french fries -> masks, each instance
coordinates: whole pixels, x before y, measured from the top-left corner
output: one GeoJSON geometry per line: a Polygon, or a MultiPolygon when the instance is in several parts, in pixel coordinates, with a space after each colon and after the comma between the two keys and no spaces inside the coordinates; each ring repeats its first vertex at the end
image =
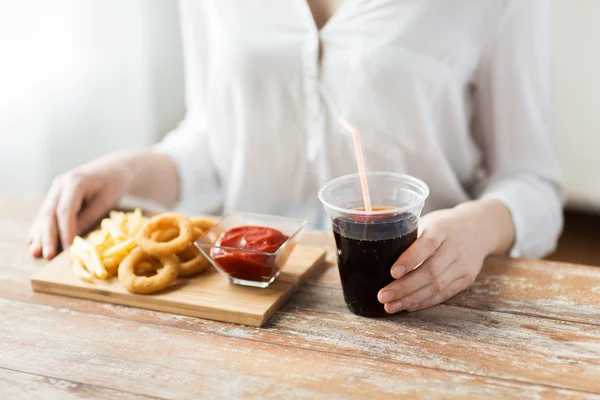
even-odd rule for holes
{"type": "Polygon", "coordinates": [[[127,255],[137,247],[134,237],[147,219],[143,217],[140,208],[133,212],[127,213],[115,211],[111,211],[108,218],[102,220],[100,228],[92,233],[85,239],[78,236],[74,239],[70,252],[74,273],[81,279],[91,283],[96,278],[104,280],[116,276],[119,265],[127,255]]]}
{"type": "Polygon", "coordinates": [[[92,283],[93,281],[93,275],[85,268],[83,263],[78,259],[74,259],[72,262],[73,266],[73,270],[76,275],[81,279],[87,282],[92,283]]]}

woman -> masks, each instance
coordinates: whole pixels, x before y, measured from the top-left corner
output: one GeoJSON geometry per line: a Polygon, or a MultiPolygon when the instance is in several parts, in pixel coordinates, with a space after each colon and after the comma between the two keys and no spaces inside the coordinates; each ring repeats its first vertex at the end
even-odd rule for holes
{"type": "Polygon", "coordinates": [[[30,248],[34,256],[54,257],[59,239],[66,248],[77,232],[88,228],[127,193],[191,211],[242,210],[303,217],[322,227],[326,218],[316,196],[318,188],[333,177],[355,172],[351,137],[337,123],[343,116],[361,132],[367,170],[403,171],[427,182],[432,190],[418,240],[401,256],[390,272],[396,280],[377,295],[388,312],[422,309],[440,303],[471,285],[489,254],[537,257],[552,251],[562,226],[560,173],[555,153],[549,46],[549,6],[545,0],[469,0],[441,1],[349,0],[190,1],[181,4],[185,60],[187,116],[156,148],[108,155],[56,178],[31,231],[30,248]]]}

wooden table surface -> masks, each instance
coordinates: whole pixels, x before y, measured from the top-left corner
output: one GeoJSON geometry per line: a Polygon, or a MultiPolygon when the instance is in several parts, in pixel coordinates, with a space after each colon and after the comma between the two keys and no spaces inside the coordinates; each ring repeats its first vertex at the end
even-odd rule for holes
{"type": "MultiPolygon", "coordinates": [[[[31,260],[23,243],[40,200],[0,196],[0,398],[170,399],[253,398],[259,399],[314,398],[340,399],[363,398],[595,398],[600,399],[600,268],[540,261],[489,259],[476,283],[470,289],[436,308],[379,320],[366,319],[351,314],[345,307],[335,264],[330,262],[313,276],[263,328],[254,328],[32,292],[28,278],[45,262],[31,260]]],[[[306,235],[305,242],[332,246],[331,238],[323,234],[306,235]]]]}

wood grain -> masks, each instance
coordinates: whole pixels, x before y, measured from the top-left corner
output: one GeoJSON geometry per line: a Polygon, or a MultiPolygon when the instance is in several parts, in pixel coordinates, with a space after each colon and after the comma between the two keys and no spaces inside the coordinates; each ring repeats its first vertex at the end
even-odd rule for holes
{"type": "Polygon", "coordinates": [[[48,373],[55,379],[84,381],[90,385],[113,388],[151,396],[183,399],[204,398],[243,398],[274,399],[289,398],[366,399],[403,396],[409,398],[435,397],[462,398],[466,396],[493,398],[599,398],[591,394],[535,385],[527,385],[479,376],[458,374],[440,370],[422,368],[266,343],[260,341],[205,334],[189,330],[124,320],[7,300],[0,300],[0,313],[13,323],[0,325],[0,361],[4,368],[19,369],[35,374],[48,373]]]}
{"type": "Polygon", "coordinates": [[[75,310],[147,323],[165,325],[215,335],[239,338],[376,360],[459,372],[586,391],[600,391],[594,377],[600,375],[600,328],[596,326],[558,321],[449,306],[441,306],[418,313],[406,314],[383,320],[364,319],[348,313],[339,290],[303,286],[284,308],[262,329],[247,328],[197,319],[152,312],[39,294],[18,297],[22,300],[51,306],[65,310],[75,310]]]}
{"type": "Polygon", "coordinates": [[[31,280],[32,287],[36,291],[89,299],[99,301],[222,321],[255,326],[260,326],[266,322],[281,304],[287,300],[313,269],[323,262],[325,254],[321,248],[298,245],[294,249],[278,278],[268,288],[255,288],[233,285],[214,269],[210,268],[198,277],[187,279],[180,279],[165,291],[151,295],[138,295],[127,292],[115,278],[105,281],[97,280],[92,283],[84,282],[72,273],[72,267],[65,252],[34,274],[31,280]]]}
{"type": "Polygon", "coordinates": [[[338,353],[454,371],[595,392],[600,392],[600,386],[594,377],[600,376],[600,327],[591,325],[442,305],[416,313],[405,313],[386,319],[374,319],[366,322],[361,318],[347,313],[343,301],[335,290],[326,291],[319,288],[303,287],[294,298],[265,328],[275,328],[279,334],[286,333],[322,346],[335,348],[338,353]]]}
{"type": "MultiPolygon", "coordinates": [[[[309,279],[262,329],[31,291],[28,278],[46,263],[30,259],[23,242],[39,202],[0,196],[0,321],[0,398],[15,398],[5,395],[5,387],[17,388],[29,382],[48,397],[68,398],[73,393],[61,386],[75,384],[95,398],[127,396],[156,396],[162,398],[381,398],[600,398],[599,369],[598,274],[587,267],[530,260],[489,259],[475,285],[443,306],[382,320],[363,319],[349,313],[343,302],[337,269],[332,262],[316,270],[309,279]]],[[[328,261],[336,261],[331,235],[306,231],[302,243],[328,248],[328,261]]]]}
{"type": "MultiPolygon", "coordinates": [[[[537,260],[513,259],[502,257],[489,257],[475,283],[468,289],[446,302],[448,304],[464,307],[490,310],[551,318],[562,320],[600,325],[600,267],[595,267],[537,260]]],[[[342,289],[335,261],[330,260],[336,256],[333,241],[329,235],[312,231],[307,239],[311,244],[322,243],[328,250],[326,267],[313,274],[307,281],[308,285],[342,289]]]]}
{"type": "Polygon", "coordinates": [[[482,272],[476,281],[469,289],[450,300],[447,304],[498,311],[540,316],[568,321],[582,322],[600,326],[600,268],[596,267],[545,261],[511,260],[504,258],[490,257],[487,261],[482,272]]]}
{"type": "Polygon", "coordinates": [[[75,382],[52,378],[40,375],[31,374],[0,368],[0,394],[2,394],[4,399],[9,399],[13,400],[20,399],[24,400],[31,399],[92,400],[112,400],[116,399],[129,400],[141,400],[160,399],[156,397],[145,396],[101,387],[88,385],[75,382]]]}

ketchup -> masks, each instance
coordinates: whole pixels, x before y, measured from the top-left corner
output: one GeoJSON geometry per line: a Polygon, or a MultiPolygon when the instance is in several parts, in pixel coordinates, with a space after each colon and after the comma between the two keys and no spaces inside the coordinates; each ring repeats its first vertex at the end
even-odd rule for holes
{"type": "MultiPolygon", "coordinates": [[[[275,258],[268,255],[242,251],[213,248],[210,255],[228,275],[234,278],[251,281],[264,282],[270,281],[276,272],[275,258]]],[[[271,253],[275,252],[289,237],[276,229],[256,226],[239,226],[231,229],[221,234],[215,244],[217,246],[271,253]]]]}

